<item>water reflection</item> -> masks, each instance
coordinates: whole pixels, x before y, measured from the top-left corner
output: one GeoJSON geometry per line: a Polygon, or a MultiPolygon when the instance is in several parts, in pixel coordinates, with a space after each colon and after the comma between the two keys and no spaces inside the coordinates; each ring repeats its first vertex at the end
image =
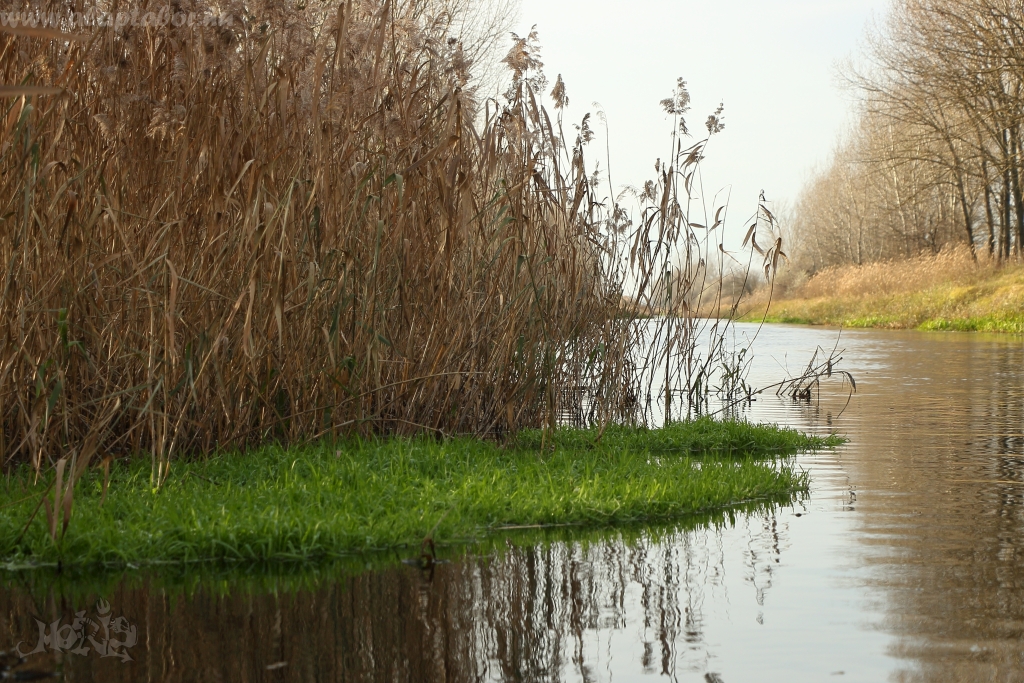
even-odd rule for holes
{"type": "MultiPolygon", "coordinates": [[[[887,651],[900,659],[891,678],[901,681],[1024,681],[1024,501],[1024,344],[1019,338],[953,334],[855,332],[843,334],[854,353],[847,353],[862,388],[854,407],[842,420],[842,428],[853,440],[842,455],[844,467],[857,486],[859,521],[856,537],[867,584],[876,588],[886,615],[879,626],[894,636],[887,651]]],[[[800,419],[821,428],[822,416],[805,412],[800,419]]]]}
{"type": "Polygon", "coordinates": [[[901,397],[884,409],[875,401],[865,401],[859,417],[865,422],[888,411],[887,430],[863,430],[863,456],[855,466],[867,485],[880,493],[865,503],[864,538],[873,548],[871,560],[888,568],[881,583],[893,608],[886,626],[899,636],[893,652],[915,662],[900,673],[899,680],[945,681],[1024,680],[1024,568],[1016,552],[1024,540],[1022,519],[1024,395],[1021,388],[1024,351],[1019,342],[924,337],[896,353],[888,380],[902,386],[901,397]]]}
{"type": "Polygon", "coordinates": [[[49,654],[30,657],[31,666],[61,668],[69,681],[203,680],[366,681],[482,681],[609,680],[616,671],[627,677],[648,674],[672,676],[689,672],[703,676],[715,654],[703,631],[708,607],[715,611],[729,571],[737,572],[748,589],[732,597],[764,608],[786,540],[774,507],[761,506],[731,517],[694,520],[680,527],[558,537],[539,535],[504,540],[504,547],[434,566],[432,573],[394,563],[367,572],[344,568],[333,578],[215,576],[190,586],[170,576],[129,577],[106,586],[53,582],[53,577],[30,576],[0,595],[4,635],[25,651],[36,643],[39,619],[45,624],[91,609],[100,595],[139,629],[139,642],[127,663],[95,655],[49,654]],[[738,542],[723,544],[723,531],[738,542]]]}

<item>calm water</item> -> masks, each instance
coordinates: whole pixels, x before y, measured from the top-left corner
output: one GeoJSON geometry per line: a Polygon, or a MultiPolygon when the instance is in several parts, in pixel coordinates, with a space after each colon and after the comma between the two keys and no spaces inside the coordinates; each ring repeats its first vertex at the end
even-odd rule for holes
{"type": "MultiPolygon", "coordinates": [[[[800,457],[814,477],[810,497],[792,506],[687,522],[673,528],[627,529],[605,534],[512,536],[437,568],[432,576],[386,559],[312,576],[203,577],[135,576],[92,585],[36,576],[7,582],[0,595],[0,649],[24,641],[22,652],[39,643],[37,617],[70,639],[76,610],[97,621],[108,601],[107,618],[123,617],[107,642],[108,650],[128,653],[133,661],[88,654],[35,654],[28,662],[41,668],[61,664],[67,681],[698,681],[1024,681],[1024,342],[1020,338],[902,332],[849,331],[842,334],[843,367],[855,375],[859,390],[845,411],[846,395],[838,380],[824,388],[820,401],[809,404],[766,395],[751,406],[748,417],[820,432],[837,430],[851,439],[840,451],[800,457]]],[[[769,325],[758,335],[752,384],[762,387],[803,366],[816,347],[836,344],[836,331],[769,325]]]]}

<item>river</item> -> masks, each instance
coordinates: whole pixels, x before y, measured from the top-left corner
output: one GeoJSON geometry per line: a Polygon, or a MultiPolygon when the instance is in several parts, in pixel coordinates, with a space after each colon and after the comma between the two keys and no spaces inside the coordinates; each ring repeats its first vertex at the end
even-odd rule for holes
{"type": "MultiPolygon", "coordinates": [[[[28,666],[60,668],[68,681],[691,681],[707,683],[750,681],[1024,681],[1024,342],[1016,336],[859,330],[841,332],[842,367],[856,378],[858,391],[847,406],[847,389],[835,375],[811,402],[765,394],[746,409],[747,420],[775,422],[822,434],[835,430],[850,438],[839,450],[801,455],[797,461],[813,475],[810,495],[790,506],[741,511],[664,526],[596,532],[531,532],[494,539],[426,573],[388,558],[360,559],[315,573],[177,574],[173,571],[100,578],[6,577],[0,589],[0,647],[36,648],[41,628],[72,638],[74,615],[119,626],[88,652],[30,654],[28,666]]],[[[737,325],[738,340],[757,334],[750,382],[764,387],[803,367],[815,348],[836,345],[838,331],[824,328],[737,325]]]]}

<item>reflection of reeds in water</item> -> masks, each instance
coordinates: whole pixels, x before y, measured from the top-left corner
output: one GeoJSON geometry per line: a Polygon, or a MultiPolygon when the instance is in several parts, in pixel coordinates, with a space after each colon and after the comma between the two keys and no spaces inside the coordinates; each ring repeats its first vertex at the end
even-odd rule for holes
{"type": "MultiPolygon", "coordinates": [[[[706,521],[687,528],[544,540],[544,535],[523,538],[537,544],[510,546],[484,559],[465,559],[435,566],[432,577],[403,565],[323,582],[314,590],[293,579],[281,579],[282,589],[267,591],[267,578],[256,580],[261,587],[249,595],[242,579],[213,580],[187,590],[129,582],[105,594],[113,609],[140,628],[132,663],[69,655],[64,658],[67,681],[283,680],[446,681],[587,679],[606,658],[609,638],[625,639],[615,655],[639,661],[636,672],[668,675],[701,665],[708,653],[702,630],[707,613],[716,613],[715,594],[726,573],[740,573],[755,586],[754,600],[762,603],[781,550],[773,513],[761,506],[744,515],[730,531],[706,521]],[[725,567],[722,533],[744,534],[743,568],[725,567]],[[283,660],[288,665],[269,672],[265,667],[283,660]]],[[[37,584],[35,591],[0,592],[3,633],[35,643],[35,614],[49,621],[91,607],[95,596],[59,597],[60,591],[37,584]]]]}

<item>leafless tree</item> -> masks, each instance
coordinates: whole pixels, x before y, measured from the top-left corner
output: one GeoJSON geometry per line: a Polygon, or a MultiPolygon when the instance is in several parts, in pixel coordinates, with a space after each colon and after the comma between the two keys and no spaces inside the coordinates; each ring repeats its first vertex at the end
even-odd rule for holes
{"type": "Polygon", "coordinates": [[[848,82],[862,94],[858,123],[838,147],[828,167],[812,179],[798,205],[794,225],[805,268],[906,256],[960,242],[1003,259],[1020,253],[1024,237],[1024,170],[1024,6],[1017,0],[895,0],[886,23],[869,34],[865,64],[847,71],[848,82]]]}

